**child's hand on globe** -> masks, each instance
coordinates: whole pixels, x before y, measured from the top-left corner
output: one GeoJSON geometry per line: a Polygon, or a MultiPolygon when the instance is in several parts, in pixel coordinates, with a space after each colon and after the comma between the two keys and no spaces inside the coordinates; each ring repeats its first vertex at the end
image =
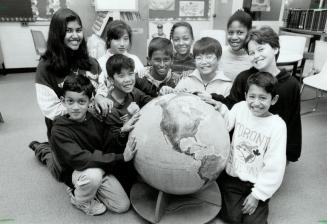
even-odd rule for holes
{"type": "Polygon", "coordinates": [[[135,123],[139,120],[140,116],[140,113],[138,112],[136,113],[125,123],[121,129],[121,132],[129,132],[133,130],[134,128],[135,123]]]}
{"type": "Polygon", "coordinates": [[[175,91],[172,87],[166,86],[164,86],[160,89],[159,94],[160,95],[166,95],[172,93],[176,92],[175,91]]]}
{"type": "Polygon", "coordinates": [[[132,116],[137,113],[140,109],[138,105],[137,106],[136,102],[131,102],[131,103],[127,108],[127,110],[130,116],[132,116]]]}
{"type": "Polygon", "coordinates": [[[136,152],[137,151],[136,146],[136,138],[132,136],[133,137],[130,137],[127,143],[123,154],[124,160],[126,162],[127,162],[133,159],[136,152]]]}
{"type": "Polygon", "coordinates": [[[200,93],[199,91],[196,95],[200,97],[202,99],[212,99],[211,93],[210,95],[208,92],[202,91],[200,93]]]}

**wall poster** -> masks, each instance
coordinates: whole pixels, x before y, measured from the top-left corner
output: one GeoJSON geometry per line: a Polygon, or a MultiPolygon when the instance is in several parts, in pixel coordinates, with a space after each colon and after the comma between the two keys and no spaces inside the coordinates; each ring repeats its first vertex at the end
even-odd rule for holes
{"type": "Polygon", "coordinates": [[[150,0],[149,11],[149,19],[177,19],[198,20],[208,20],[209,16],[210,8],[210,0],[150,0]]]}

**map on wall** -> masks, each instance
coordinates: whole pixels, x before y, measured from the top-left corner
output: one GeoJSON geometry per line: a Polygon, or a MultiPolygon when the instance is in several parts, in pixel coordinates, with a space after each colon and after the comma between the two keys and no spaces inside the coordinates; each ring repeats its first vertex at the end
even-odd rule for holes
{"type": "Polygon", "coordinates": [[[175,0],[150,0],[150,2],[149,9],[152,10],[159,10],[174,11],[175,9],[175,0]]]}
{"type": "Polygon", "coordinates": [[[50,20],[52,16],[58,9],[67,7],[66,0],[31,0],[32,4],[32,10],[34,18],[38,21],[50,20]]]}
{"type": "Polygon", "coordinates": [[[252,0],[251,11],[265,11],[269,12],[271,9],[271,7],[270,0],[252,0]]]}
{"type": "Polygon", "coordinates": [[[182,17],[203,17],[204,15],[204,1],[200,2],[201,1],[181,1],[180,4],[180,10],[179,15],[182,17]]]}
{"type": "Polygon", "coordinates": [[[210,4],[211,0],[150,0],[149,11],[149,18],[154,20],[161,19],[179,19],[198,20],[206,20],[209,18],[210,4]]]}

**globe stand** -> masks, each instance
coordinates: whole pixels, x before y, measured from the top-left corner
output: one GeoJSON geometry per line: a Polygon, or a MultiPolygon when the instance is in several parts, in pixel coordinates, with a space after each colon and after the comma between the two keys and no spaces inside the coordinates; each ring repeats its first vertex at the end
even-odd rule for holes
{"type": "Polygon", "coordinates": [[[130,199],[133,207],[138,214],[151,223],[170,224],[168,223],[191,224],[206,223],[214,219],[220,210],[221,206],[221,198],[219,189],[217,183],[213,182],[209,186],[197,193],[184,195],[171,195],[151,187],[144,183],[137,183],[132,186],[130,199]]]}

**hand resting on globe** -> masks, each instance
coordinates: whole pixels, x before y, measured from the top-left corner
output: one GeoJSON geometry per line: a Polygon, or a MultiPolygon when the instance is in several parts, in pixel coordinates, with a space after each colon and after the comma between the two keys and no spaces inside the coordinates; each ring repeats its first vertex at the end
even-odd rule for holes
{"type": "MultiPolygon", "coordinates": [[[[134,127],[135,123],[139,120],[140,116],[140,113],[139,112],[135,113],[128,121],[127,119],[129,118],[125,117],[127,121],[126,121],[121,129],[121,132],[129,132],[134,129],[134,127]]],[[[124,120],[124,118],[120,118],[123,120],[124,120]]]]}
{"type": "Polygon", "coordinates": [[[130,137],[127,143],[123,154],[124,160],[126,162],[127,162],[133,159],[135,154],[137,150],[136,145],[136,138],[132,136],[133,137],[130,137]]]}

